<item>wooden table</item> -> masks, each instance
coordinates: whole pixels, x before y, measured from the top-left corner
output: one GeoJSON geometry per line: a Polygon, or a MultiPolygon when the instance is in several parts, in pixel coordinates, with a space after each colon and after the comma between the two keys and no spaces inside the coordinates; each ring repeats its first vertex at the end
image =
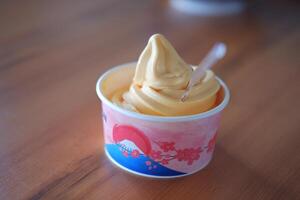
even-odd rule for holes
{"type": "Polygon", "coordinates": [[[240,16],[212,18],[189,16],[171,9],[166,2],[139,0],[134,1],[124,0],[89,0],[15,1],[1,1],[0,10],[0,199],[8,200],[21,199],[181,199],[250,199],[300,199],[300,119],[299,115],[300,81],[300,18],[299,5],[295,2],[252,5],[250,11],[240,16]],[[95,92],[95,84],[98,77],[105,71],[113,66],[130,61],[136,60],[150,35],[157,32],[165,34],[186,61],[196,65],[215,41],[225,41],[229,47],[229,52],[226,58],[215,67],[215,72],[225,80],[231,89],[232,96],[230,104],[224,112],[221,129],[218,138],[214,158],[209,166],[200,172],[188,177],[172,180],[154,180],[134,176],[120,170],[110,163],[103,152],[102,126],[100,116],[100,105],[95,92]]]}

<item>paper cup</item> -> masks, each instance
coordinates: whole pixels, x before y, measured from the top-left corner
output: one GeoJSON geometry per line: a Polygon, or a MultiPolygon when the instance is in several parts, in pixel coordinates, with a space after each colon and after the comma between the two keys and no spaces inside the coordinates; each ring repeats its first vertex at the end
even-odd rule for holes
{"type": "Polygon", "coordinates": [[[169,178],[185,176],[197,172],[206,166],[212,158],[218,129],[220,122],[221,112],[228,103],[230,94],[228,88],[222,80],[217,78],[222,87],[219,93],[218,105],[212,109],[206,112],[194,115],[178,116],[169,117],[148,115],[132,112],[119,107],[111,102],[108,98],[119,88],[130,84],[132,80],[136,63],[129,63],[111,69],[101,76],[97,82],[96,87],[96,91],[98,96],[102,102],[102,113],[104,133],[104,146],[107,157],[116,165],[122,169],[135,174],[147,177],[164,178],[169,178]]]}

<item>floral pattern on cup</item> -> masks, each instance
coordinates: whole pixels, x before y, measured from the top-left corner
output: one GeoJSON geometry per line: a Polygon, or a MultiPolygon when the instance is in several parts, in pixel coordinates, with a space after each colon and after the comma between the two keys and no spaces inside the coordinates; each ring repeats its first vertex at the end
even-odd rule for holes
{"type": "MultiPolygon", "coordinates": [[[[206,146],[202,147],[201,146],[197,147],[176,148],[176,141],[154,141],[149,139],[143,132],[132,126],[126,125],[120,125],[116,124],[113,129],[113,137],[115,142],[119,147],[125,157],[131,156],[133,158],[137,158],[142,155],[144,155],[148,157],[154,161],[164,166],[168,165],[170,161],[175,160],[186,163],[187,165],[191,165],[200,158],[201,154],[205,152],[208,153],[212,153],[215,145],[217,132],[215,133],[206,146]],[[125,145],[120,143],[124,140],[129,140],[134,143],[137,149],[130,149],[125,145]],[[151,145],[155,145],[157,148],[153,149],[151,145]]],[[[145,164],[149,170],[155,169],[156,167],[150,160],[145,162],[145,164]]]]}

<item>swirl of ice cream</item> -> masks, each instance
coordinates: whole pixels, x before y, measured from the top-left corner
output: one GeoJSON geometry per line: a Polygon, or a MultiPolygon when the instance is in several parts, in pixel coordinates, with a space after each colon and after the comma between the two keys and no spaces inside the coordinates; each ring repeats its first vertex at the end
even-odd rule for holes
{"type": "Polygon", "coordinates": [[[112,102],[126,109],[145,114],[165,116],[173,116],[197,114],[209,110],[215,106],[217,97],[217,93],[220,88],[220,86],[213,72],[209,70],[205,73],[204,77],[192,88],[186,101],[182,102],[180,99],[186,88],[193,72],[193,67],[185,63],[165,37],[159,34],[155,34],[150,38],[146,47],[143,51],[138,60],[133,81],[129,88],[122,89],[116,92],[112,97],[112,102]]]}

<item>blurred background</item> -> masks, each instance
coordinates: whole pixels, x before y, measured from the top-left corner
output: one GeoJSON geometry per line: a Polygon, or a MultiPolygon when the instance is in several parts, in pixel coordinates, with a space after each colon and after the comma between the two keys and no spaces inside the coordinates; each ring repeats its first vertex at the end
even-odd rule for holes
{"type": "Polygon", "coordinates": [[[251,49],[257,51],[256,46],[269,44],[284,34],[292,32],[299,24],[299,4],[295,1],[272,1],[220,0],[122,0],[63,0],[43,1],[29,0],[25,1],[5,0],[1,2],[0,19],[1,30],[0,34],[1,50],[1,64],[5,65],[15,59],[24,59],[29,56],[41,56],[46,50],[53,57],[51,70],[56,70],[60,64],[58,60],[62,58],[70,64],[73,68],[85,66],[87,68],[97,63],[97,66],[106,67],[137,59],[147,40],[154,33],[162,33],[173,43],[185,60],[191,63],[198,63],[203,55],[214,42],[223,41],[227,43],[230,49],[227,63],[240,54],[251,54],[251,49]]]}

